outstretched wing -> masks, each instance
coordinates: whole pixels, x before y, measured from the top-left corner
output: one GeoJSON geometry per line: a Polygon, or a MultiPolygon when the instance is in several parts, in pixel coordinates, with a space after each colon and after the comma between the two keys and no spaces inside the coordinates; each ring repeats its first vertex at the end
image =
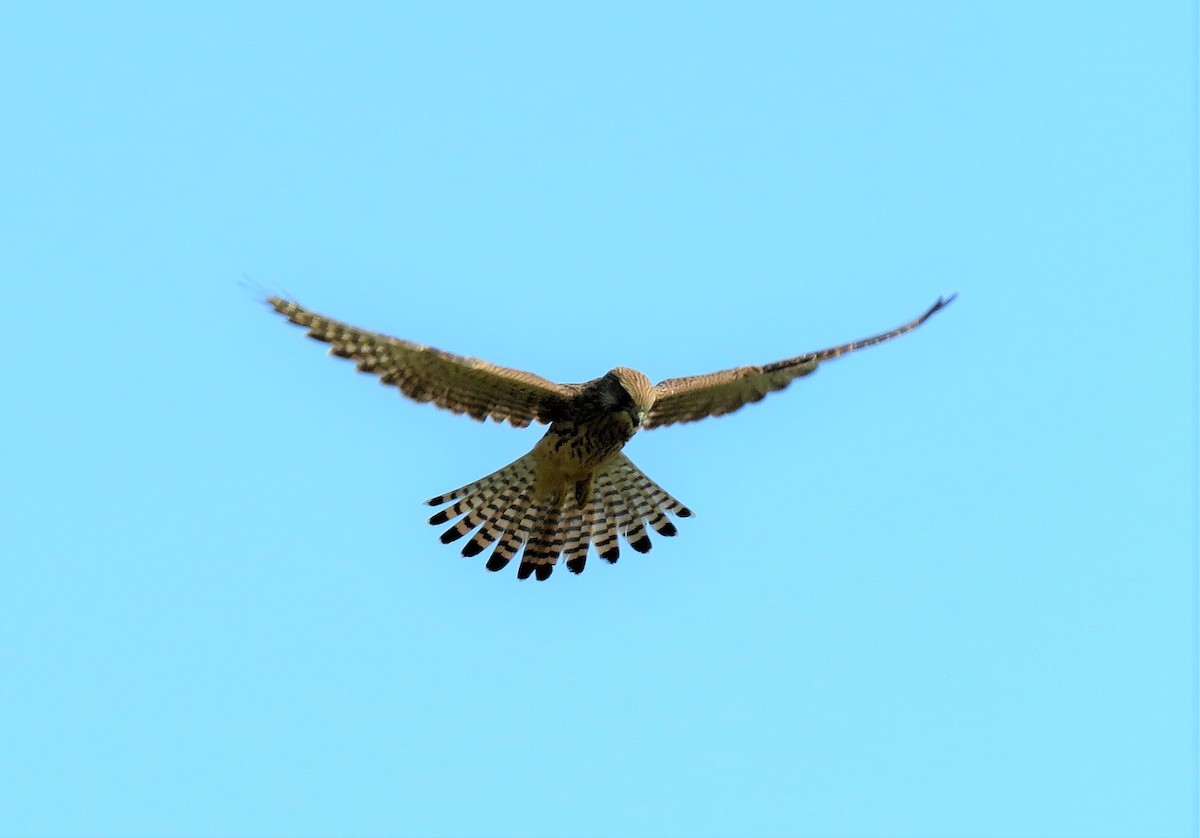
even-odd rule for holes
{"type": "Polygon", "coordinates": [[[442,408],[480,420],[490,418],[524,428],[533,421],[549,423],[562,413],[575,391],[574,386],[557,384],[531,373],[499,366],[474,358],[461,356],[393,337],[356,328],[311,312],[295,302],[271,296],[266,302],[292,322],[308,329],[308,336],[330,344],[330,354],[356,361],[357,370],[378,375],[382,383],[396,386],[407,396],[419,402],[431,402],[442,408]]]}
{"type": "Polygon", "coordinates": [[[640,428],[647,429],[731,413],[752,402],[760,401],[769,393],[786,388],[793,380],[812,373],[821,362],[831,360],[854,351],[885,342],[914,329],[956,298],[956,293],[940,299],[921,316],[891,331],[840,346],[809,353],[762,366],[746,366],[703,375],[665,380],[655,386],[656,400],[640,428]]]}

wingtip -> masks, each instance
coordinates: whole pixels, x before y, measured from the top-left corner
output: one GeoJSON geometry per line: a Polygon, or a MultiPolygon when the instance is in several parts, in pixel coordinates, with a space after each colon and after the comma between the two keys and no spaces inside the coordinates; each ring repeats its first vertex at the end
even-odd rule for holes
{"type": "Polygon", "coordinates": [[[244,291],[250,294],[258,301],[269,305],[273,305],[272,301],[278,297],[278,292],[270,289],[266,286],[250,277],[249,275],[243,274],[237,285],[244,291]]]}
{"type": "Polygon", "coordinates": [[[282,313],[281,308],[291,305],[296,305],[294,296],[286,289],[275,283],[267,284],[254,279],[244,273],[237,284],[245,291],[252,295],[257,301],[270,307],[282,313]]]}
{"type": "Polygon", "coordinates": [[[276,294],[262,298],[262,303],[278,314],[296,323],[294,315],[302,310],[299,305],[287,297],[276,294]]]}
{"type": "Polygon", "coordinates": [[[946,296],[939,296],[938,300],[922,315],[918,322],[922,323],[930,317],[955,300],[958,296],[958,292],[954,292],[946,296]]]}

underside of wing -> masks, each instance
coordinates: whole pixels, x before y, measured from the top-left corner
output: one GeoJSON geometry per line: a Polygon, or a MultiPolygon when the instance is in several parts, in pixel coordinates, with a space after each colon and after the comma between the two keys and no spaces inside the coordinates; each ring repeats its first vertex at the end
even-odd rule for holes
{"type": "Polygon", "coordinates": [[[813,372],[821,362],[831,360],[854,351],[888,341],[918,327],[957,296],[953,294],[946,298],[941,298],[922,315],[896,329],[861,340],[797,356],[762,366],[751,365],[698,376],[668,379],[655,386],[656,398],[652,408],[641,425],[642,430],[732,413],[749,403],[760,401],[769,393],[786,388],[792,381],[813,372]]]}
{"type": "Polygon", "coordinates": [[[768,393],[784,389],[795,379],[816,370],[817,361],[805,361],[771,375],[763,366],[748,366],[697,376],[664,380],[656,386],[656,401],[641,425],[642,430],[729,414],[748,404],[762,400],[768,393]]]}
{"type": "Polygon", "coordinates": [[[534,421],[549,423],[561,414],[575,391],[574,386],[557,384],[532,373],[498,366],[479,359],[457,355],[397,338],[356,328],[307,310],[297,303],[276,296],[265,301],[291,322],[308,329],[308,336],[330,345],[330,354],[353,360],[358,370],[377,375],[383,383],[395,386],[407,396],[418,402],[430,402],[445,409],[481,420],[489,418],[523,428],[534,421]]]}

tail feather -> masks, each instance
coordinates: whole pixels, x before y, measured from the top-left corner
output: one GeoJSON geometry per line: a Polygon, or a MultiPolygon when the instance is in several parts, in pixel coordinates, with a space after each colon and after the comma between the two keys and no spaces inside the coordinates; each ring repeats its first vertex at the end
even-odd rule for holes
{"type": "Polygon", "coordinates": [[[532,453],[524,456],[502,468],[477,480],[451,491],[425,501],[428,506],[440,506],[455,500],[476,494],[482,489],[489,487],[494,483],[498,481],[503,484],[511,483],[517,476],[533,475],[534,464],[532,453]]]}
{"type": "Polygon", "coordinates": [[[565,527],[566,536],[564,541],[563,552],[566,566],[572,573],[577,574],[582,572],[586,563],[586,559],[590,542],[591,522],[591,516],[594,503],[594,499],[589,502],[586,509],[575,508],[565,527]]]}
{"type": "Polygon", "coordinates": [[[515,484],[514,480],[518,475],[510,466],[501,472],[497,472],[489,482],[483,484],[472,493],[462,496],[450,506],[430,516],[429,523],[435,525],[444,523],[465,514],[476,513],[492,503],[498,496],[515,484]]]}
{"type": "Polygon", "coordinates": [[[643,513],[636,500],[630,496],[628,483],[618,482],[619,478],[614,483],[623,507],[623,514],[621,520],[621,528],[622,534],[633,549],[640,553],[647,553],[651,548],[651,543],[645,532],[643,513]]]}
{"type": "Polygon", "coordinates": [[[689,517],[693,514],[689,509],[651,480],[626,457],[622,454],[619,459],[624,461],[619,464],[622,471],[637,490],[643,496],[655,507],[661,510],[667,510],[681,517],[689,517]]]}
{"type": "Polygon", "coordinates": [[[477,516],[483,519],[483,525],[461,550],[464,556],[476,555],[493,543],[512,527],[519,522],[530,499],[531,483],[522,484],[514,483],[503,488],[486,507],[478,512],[477,516]]]}
{"type": "Polygon", "coordinates": [[[557,534],[562,516],[562,505],[547,503],[542,506],[543,513],[536,523],[523,552],[517,578],[523,579],[536,572],[538,579],[542,580],[550,575],[553,565],[562,549],[562,543],[557,534]]]}
{"type": "Polygon", "coordinates": [[[609,483],[598,478],[594,490],[600,504],[592,523],[592,535],[597,554],[601,558],[610,563],[615,563],[620,556],[619,534],[619,506],[614,487],[609,483]]]}
{"type": "Polygon", "coordinates": [[[494,571],[503,569],[515,556],[529,536],[530,529],[543,512],[542,504],[530,502],[528,498],[522,497],[525,504],[524,508],[519,514],[519,523],[506,531],[497,544],[487,563],[487,569],[494,571]]]}
{"type": "MultiPolygon", "coordinates": [[[[450,543],[463,537],[480,525],[491,520],[500,509],[510,505],[522,493],[530,489],[534,472],[534,463],[531,455],[526,455],[492,474],[443,495],[431,499],[426,503],[433,505],[455,501],[452,505],[436,513],[429,519],[429,523],[435,525],[447,522],[459,516],[464,516],[440,536],[441,543],[450,543]]],[[[465,552],[476,544],[475,538],[464,549],[464,555],[476,555],[489,541],[481,545],[471,553],[465,552]]]]}
{"type": "Polygon", "coordinates": [[[652,546],[645,529],[647,524],[660,535],[673,536],[677,531],[673,523],[666,517],[665,510],[670,509],[685,518],[690,512],[649,479],[627,459],[623,458],[611,472],[613,480],[632,515],[625,532],[626,537],[632,547],[640,552],[647,552],[652,546]]]}
{"type": "Polygon", "coordinates": [[[432,505],[448,505],[430,518],[430,524],[454,523],[440,535],[445,544],[475,532],[462,549],[463,556],[475,556],[494,544],[486,565],[492,572],[504,568],[520,553],[518,578],[547,579],[561,556],[572,573],[582,573],[592,546],[598,556],[613,564],[619,557],[622,537],[636,552],[648,552],[652,546],[648,531],[669,537],[676,534],[675,524],[666,516],[688,517],[693,513],[654,482],[621,453],[595,476],[589,499],[581,508],[575,491],[561,492],[561,502],[535,490],[536,466],[532,452],[492,474],[427,501],[432,505]]]}

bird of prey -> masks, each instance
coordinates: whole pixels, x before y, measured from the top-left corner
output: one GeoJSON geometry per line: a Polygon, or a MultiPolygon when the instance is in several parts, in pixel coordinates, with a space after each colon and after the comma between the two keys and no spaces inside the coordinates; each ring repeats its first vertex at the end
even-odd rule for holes
{"type": "Polygon", "coordinates": [[[641,554],[651,549],[647,527],[662,536],[674,536],[677,529],[667,514],[687,518],[693,513],[640,470],[621,450],[636,432],[731,413],[815,371],[820,363],[884,342],[917,328],[956,297],[941,298],[916,319],[883,334],[759,366],[744,366],[698,376],[668,379],[655,385],[641,372],[621,366],[583,384],[559,384],[533,374],[350,326],[315,313],[290,300],[270,296],[266,302],[293,323],[307,329],[309,337],[330,344],[329,354],[355,361],[358,371],[372,373],[416,402],[427,402],[480,421],[490,418],[522,428],[536,421],[550,427],[530,452],[485,477],[426,501],[430,506],[445,506],[428,520],[433,525],[453,523],[440,537],[447,544],[473,533],[461,553],[473,557],[495,544],[485,567],[492,572],[503,569],[521,551],[517,577],[547,580],[561,555],[571,573],[582,573],[591,546],[599,557],[613,564],[618,559],[620,537],[641,554]]]}

